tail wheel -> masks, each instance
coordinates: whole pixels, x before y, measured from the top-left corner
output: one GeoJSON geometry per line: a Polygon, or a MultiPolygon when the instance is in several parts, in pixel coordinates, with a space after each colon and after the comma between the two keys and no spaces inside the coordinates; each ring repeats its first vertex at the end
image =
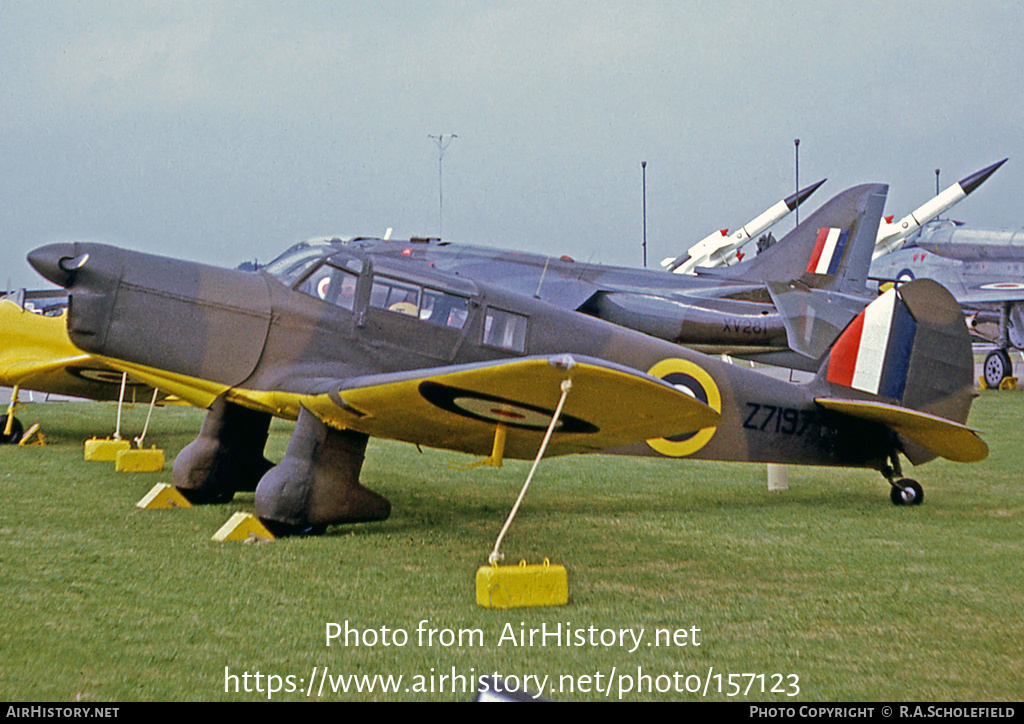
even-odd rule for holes
{"type": "Polygon", "coordinates": [[[10,435],[3,432],[6,427],[6,419],[0,416],[0,444],[15,444],[20,441],[24,430],[22,423],[17,418],[13,418],[11,428],[10,435]]]}
{"type": "Polygon", "coordinates": [[[891,500],[893,504],[898,506],[907,505],[911,506],[916,505],[920,505],[923,501],[924,496],[923,489],[919,483],[911,479],[904,478],[893,484],[890,493],[891,500]]]}
{"type": "Polygon", "coordinates": [[[1001,382],[1007,377],[1012,376],[1012,362],[1006,349],[998,349],[989,353],[985,360],[983,368],[983,376],[986,386],[991,389],[998,389],[1001,382]]]}

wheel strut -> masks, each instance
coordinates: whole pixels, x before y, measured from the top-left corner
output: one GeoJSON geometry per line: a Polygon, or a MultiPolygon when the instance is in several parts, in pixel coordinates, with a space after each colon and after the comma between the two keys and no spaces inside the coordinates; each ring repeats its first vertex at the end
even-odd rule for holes
{"type": "Polygon", "coordinates": [[[23,433],[23,427],[21,423],[14,415],[15,411],[20,408],[18,401],[20,386],[16,383],[12,389],[11,401],[10,402],[3,420],[3,424],[0,428],[0,443],[5,444],[15,444],[19,442],[23,433]]]}
{"type": "Polygon", "coordinates": [[[889,454],[889,464],[883,465],[880,472],[893,487],[899,487],[898,482],[903,476],[901,465],[898,455],[895,451],[889,454]]]}

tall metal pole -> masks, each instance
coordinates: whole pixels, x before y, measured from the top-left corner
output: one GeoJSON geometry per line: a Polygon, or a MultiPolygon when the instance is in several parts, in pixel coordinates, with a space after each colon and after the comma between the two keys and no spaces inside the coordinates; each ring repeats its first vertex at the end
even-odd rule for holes
{"type": "Polygon", "coordinates": [[[647,266],[647,245],[646,212],[646,161],[641,161],[642,173],[642,192],[643,200],[642,204],[643,228],[643,265],[645,269],[647,266]]]}
{"type": "MultiPolygon", "coordinates": [[[[796,193],[799,193],[800,188],[799,179],[799,148],[800,142],[799,138],[794,140],[795,150],[795,173],[796,181],[795,185],[796,193]]],[[[795,210],[795,221],[797,227],[799,224],[799,204],[795,210]]]]}
{"type": "Polygon", "coordinates": [[[455,134],[441,134],[437,135],[429,135],[428,137],[436,142],[439,151],[438,158],[439,198],[439,228],[438,237],[442,239],[443,233],[443,202],[442,179],[442,162],[445,151],[452,141],[459,136],[455,134]]]}
{"type": "Polygon", "coordinates": [[[940,179],[939,181],[940,173],[940,169],[936,168],[935,170],[936,182],[936,196],[938,196],[940,192],[940,179]]]}

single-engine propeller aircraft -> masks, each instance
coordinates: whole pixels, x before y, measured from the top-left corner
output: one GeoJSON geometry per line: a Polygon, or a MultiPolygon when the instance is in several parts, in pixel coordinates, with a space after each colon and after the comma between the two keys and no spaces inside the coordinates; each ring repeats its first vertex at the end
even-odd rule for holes
{"type": "Polygon", "coordinates": [[[811,383],[798,384],[776,379],[594,317],[463,274],[373,257],[357,247],[315,245],[290,250],[257,273],[231,270],[92,243],[60,243],[34,249],[28,260],[41,274],[69,290],[68,333],[74,344],[112,366],[209,410],[200,434],[174,461],[173,483],[194,502],[227,500],[238,490],[255,489],[255,512],[276,534],[320,532],[329,524],[383,519],[391,512],[387,498],[362,486],[358,478],[370,435],[484,456],[497,465],[503,457],[533,459],[558,408],[548,455],[603,451],[618,454],[873,468],[889,481],[894,504],[920,504],[923,488],[901,474],[900,453],[917,465],[939,456],[967,463],[985,458],[988,447],[965,423],[973,396],[971,348],[958,306],[942,287],[925,279],[886,293],[857,315],[835,342],[811,383]],[[270,421],[274,415],[298,420],[283,460],[274,466],[262,457],[270,421]]]}
{"type": "MultiPolygon", "coordinates": [[[[774,365],[814,371],[841,331],[878,295],[867,287],[868,271],[887,190],[885,185],[871,184],[851,188],[833,197],[786,236],[755,257],[727,267],[697,268],[695,275],[576,262],[571,259],[444,242],[430,237],[403,242],[380,239],[334,240],[335,245],[358,249],[374,258],[415,263],[551,303],[707,353],[724,353],[774,365]]],[[[328,239],[298,244],[295,249],[327,244],[328,239]]]]}
{"type": "MultiPolygon", "coordinates": [[[[857,231],[881,216],[884,187],[860,187],[839,195],[823,206],[798,232],[788,235],[755,264],[740,264],[720,274],[671,275],[660,272],[575,263],[569,260],[421,240],[416,243],[366,239],[349,242],[372,255],[425,264],[456,274],[478,278],[671,341],[688,344],[704,351],[744,354],[762,361],[813,370],[838,333],[871,300],[864,285],[868,234],[857,231]],[[819,239],[819,228],[832,229],[832,240],[819,239]],[[774,305],[781,304],[788,313],[782,314],[774,305]]],[[[0,343],[0,382],[15,389],[2,440],[17,441],[21,425],[13,416],[20,388],[97,399],[117,399],[121,374],[80,353],[67,339],[63,320],[56,318],[67,300],[53,298],[45,315],[28,315],[25,303],[0,310],[0,330],[6,343],[0,343]]],[[[777,204],[736,233],[749,238],[811,195],[822,181],[777,204]]],[[[133,376],[129,381],[130,395],[150,395],[133,376]]],[[[324,249],[312,249],[313,256],[324,253],[324,249]]],[[[318,245],[305,242],[297,247],[318,245]]]]}

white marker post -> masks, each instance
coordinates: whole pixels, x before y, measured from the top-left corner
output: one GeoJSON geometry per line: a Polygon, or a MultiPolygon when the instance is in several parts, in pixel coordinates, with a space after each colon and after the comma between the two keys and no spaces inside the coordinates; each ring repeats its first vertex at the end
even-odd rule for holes
{"type": "Polygon", "coordinates": [[[781,491],[789,489],[788,466],[781,464],[770,464],[767,464],[767,482],[769,491],[781,491]]]}

